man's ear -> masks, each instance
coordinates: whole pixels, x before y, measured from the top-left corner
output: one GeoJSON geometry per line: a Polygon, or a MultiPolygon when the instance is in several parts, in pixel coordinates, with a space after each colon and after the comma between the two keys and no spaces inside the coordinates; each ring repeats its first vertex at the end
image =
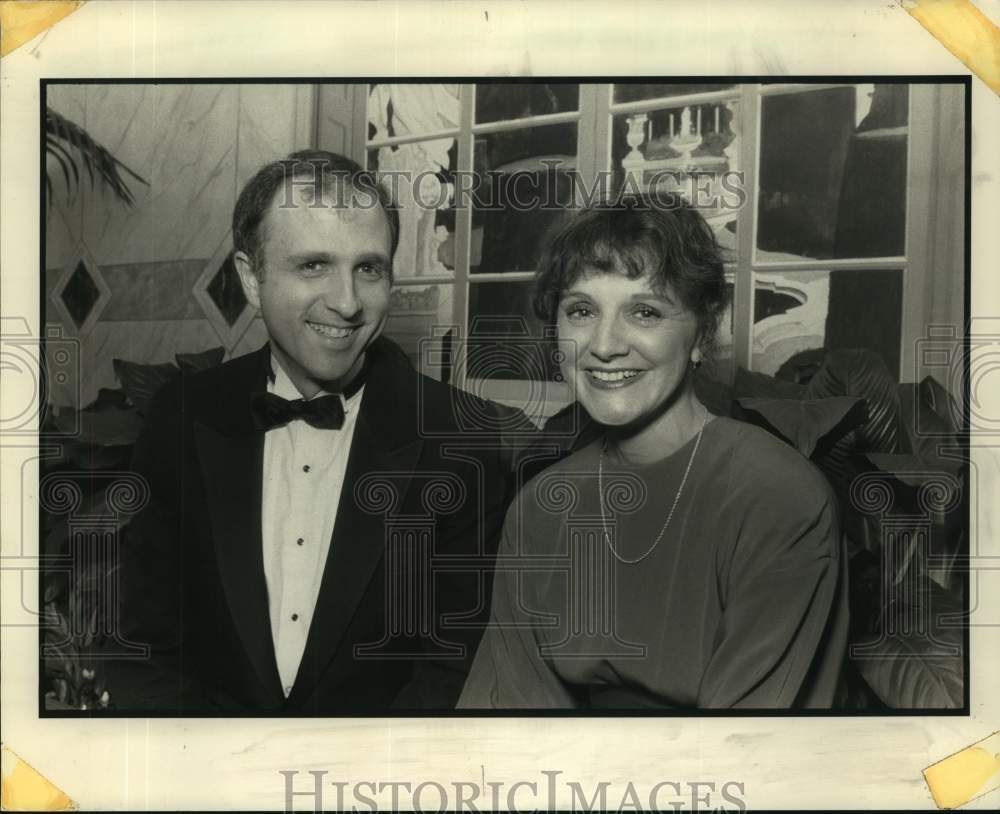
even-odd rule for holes
{"type": "Polygon", "coordinates": [[[245,296],[251,306],[260,309],[259,282],[253,263],[246,253],[237,250],[233,256],[233,261],[239,276],[245,296]]]}

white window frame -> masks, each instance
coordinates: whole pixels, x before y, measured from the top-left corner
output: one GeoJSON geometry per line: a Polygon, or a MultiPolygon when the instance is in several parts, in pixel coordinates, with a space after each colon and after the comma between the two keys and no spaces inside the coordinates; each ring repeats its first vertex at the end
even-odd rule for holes
{"type": "MultiPolygon", "coordinates": [[[[354,157],[364,163],[371,149],[444,137],[457,139],[457,171],[472,171],[474,137],[501,131],[564,123],[577,123],[577,167],[582,182],[592,186],[599,171],[611,172],[611,138],[613,117],[625,113],[646,112],[708,102],[737,101],[741,138],[740,163],[748,196],[737,218],[735,261],[727,264],[727,276],[733,283],[733,367],[752,368],[754,287],[757,273],[780,271],[786,273],[847,268],[860,271],[901,270],[903,282],[900,341],[900,380],[913,382],[916,371],[914,341],[923,335],[928,304],[925,300],[927,263],[932,253],[931,200],[935,188],[933,141],[936,85],[910,83],[909,102],[905,242],[903,255],[897,257],[763,262],[755,258],[761,107],[763,97],[856,86],[848,82],[828,83],[738,84],[732,89],[615,103],[612,83],[580,83],[579,111],[475,124],[475,84],[464,84],[459,87],[460,119],[458,128],[377,140],[367,140],[367,101],[370,85],[356,85],[354,144],[360,147],[354,157]]],[[[470,274],[471,207],[459,201],[456,209],[454,274],[397,279],[396,286],[447,284],[453,286],[453,319],[460,342],[466,335],[470,286],[531,280],[533,272],[470,274]]],[[[467,381],[463,364],[453,371],[452,383],[490,394],[484,382],[467,381]]]]}

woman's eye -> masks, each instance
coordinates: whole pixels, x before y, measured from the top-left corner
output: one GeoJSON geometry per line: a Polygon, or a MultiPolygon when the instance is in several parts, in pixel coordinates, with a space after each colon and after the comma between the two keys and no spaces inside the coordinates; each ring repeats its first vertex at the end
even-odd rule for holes
{"type": "Polygon", "coordinates": [[[588,317],[592,314],[592,310],[588,305],[580,303],[569,306],[565,311],[567,317],[573,319],[580,319],[588,317]]]}
{"type": "Polygon", "coordinates": [[[638,318],[645,320],[650,320],[655,319],[661,316],[660,312],[653,308],[646,306],[638,306],[633,312],[638,318]]]}

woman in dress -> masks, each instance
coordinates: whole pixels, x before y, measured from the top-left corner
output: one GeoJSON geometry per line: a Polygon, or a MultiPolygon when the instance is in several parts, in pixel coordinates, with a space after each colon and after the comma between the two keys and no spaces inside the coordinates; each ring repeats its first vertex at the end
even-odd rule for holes
{"type": "Polygon", "coordinates": [[[526,483],[508,513],[497,563],[491,618],[458,706],[465,708],[754,708],[830,707],[836,700],[847,635],[845,568],[833,496],[822,474],[796,450],[757,427],[710,413],[695,396],[692,374],[710,350],[727,300],[723,265],[713,233],[696,210],[678,201],[670,205],[636,196],[618,205],[593,207],[573,215],[549,243],[537,274],[534,304],[538,317],[557,326],[563,377],[600,431],[597,438],[526,483]]]}

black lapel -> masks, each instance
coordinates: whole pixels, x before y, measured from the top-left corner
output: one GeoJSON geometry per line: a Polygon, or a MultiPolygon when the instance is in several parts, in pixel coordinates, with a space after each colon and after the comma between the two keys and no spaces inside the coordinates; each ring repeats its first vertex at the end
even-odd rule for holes
{"type": "Polygon", "coordinates": [[[254,428],[249,408],[251,393],[266,390],[269,355],[266,347],[227,366],[224,382],[213,382],[211,394],[214,398],[194,421],[195,443],[204,481],[212,533],[223,588],[244,647],[268,696],[279,698],[283,696],[274,655],[263,561],[261,518],[262,514],[262,476],[264,433],[254,428]]]}
{"type": "Polygon", "coordinates": [[[398,496],[397,508],[402,504],[423,448],[417,429],[417,375],[399,349],[385,340],[379,340],[368,352],[373,355],[351,446],[332,539],[304,654],[289,702],[294,705],[308,697],[338,648],[359,603],[373,578],[381,579],[385,576],[377,571],[385,550],[386,514],[366,511],[358,506],[355,490],[376,478],[389,481],[398,496]]]}

